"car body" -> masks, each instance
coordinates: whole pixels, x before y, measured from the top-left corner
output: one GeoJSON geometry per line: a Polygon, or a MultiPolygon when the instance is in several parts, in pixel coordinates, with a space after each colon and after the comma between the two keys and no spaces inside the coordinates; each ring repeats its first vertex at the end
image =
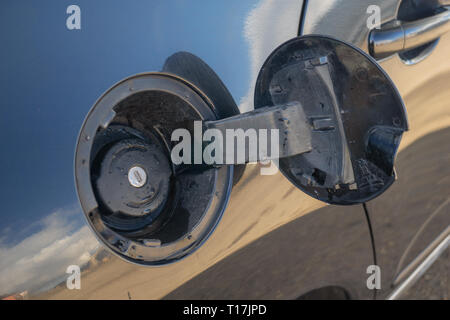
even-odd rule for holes
{"type": "MultiPolygon", "coordinates": [[[[230,92],[241,112],[252,110],[255,82],[262,64],[278,45],[299,35],[312,34],[327,35],[348,42],[369,53],[368,7],[375,4],[381,7],[381,23],[395,20],[400,9],[400,0],[319,0],[180,1],[155,1],[126,3],[122,1],[81,1],[76,2],[81,10],[81,30],[69,30],[66,25],[70,1],[8,1],[2,4],[0,37],[4,46],[1,55],[2,153],[0,244],[0,296],[63,299],[290,299],[313,297],[367,299],[391,297],[410,277],[442,243],[448,243],[450,228],[450,175],[449,162],[450,114],[448,110],[450,86],[450,33],[443,35],[430,54],[421,61],[408,61],[395,54],[378,61],[394,82],[405,102],[410,128],[404,136],[395,165],[398,179],[388,191],[365,205],[345,206],[326,205],[300,191],[281,175],[261,176],[257,164],[248,164],[241,179],[233,188],[228,207],[216,229],[207,242],[191,255],[173,264],[156,267],[144,267],[121,260],[102,247],[87,225],[77,197],[74,181],[74,152],[80,128],[91,107],[106,90],[125,77],[138,73],[161,70],[166,59],[174,53],[182,51],[193,53],[205,61],[218,75],[230,92]],[[82,267],[80,291],[66,288],[67,269],[71,264],[82,267]],[[372,290],[367,287],[368,269],[373,264],[381,268],[381,290],[372,290]]],[[[449,4],[444,1],[435,1],[436,7],[449,4]]]]}

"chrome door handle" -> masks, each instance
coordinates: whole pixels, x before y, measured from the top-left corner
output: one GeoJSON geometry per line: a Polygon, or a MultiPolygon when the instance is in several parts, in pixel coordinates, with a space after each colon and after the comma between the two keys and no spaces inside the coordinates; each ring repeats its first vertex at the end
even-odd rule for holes
{"type": "Polygon", "coordinates": [[[388,56],[392,54],[397,53],[415,48],[430,42],[438,38],[450,30],[450,6],[445,6],[444,10],[433,16],[410,22],[402,22],[398,21],[394,27],[379,30],[373,29],[369,36],[369,46],[370,54],[376,58],[380,58],[388,56]]]}

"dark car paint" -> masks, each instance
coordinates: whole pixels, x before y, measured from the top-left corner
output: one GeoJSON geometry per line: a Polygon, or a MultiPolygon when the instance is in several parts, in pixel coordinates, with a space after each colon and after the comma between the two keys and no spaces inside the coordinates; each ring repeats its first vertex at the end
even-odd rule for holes
{"type": "Polygon", "coordinates": [[[295,299],[315,289],[333,286],[345,289],[350,298],[371,299],[374,292],[366,287],[367,274],[365,269],[373,263],[369,230],[365,217],[361,213],[361,205],[349,207],[340,207],[328,206],[315,211],[275,230],[260,238],[215,265],[169,294],[164,299],[295,299]]]}
{"type": "Polygon", "coordinates": [[[450,224],[450,204],[448,200],[450,192],[450,154],[441,148],[448,143],[450,136],[450,129],[447,128],[425,136],[403,150],[397,158],[397,175],[404,177],[395,183],[389,193],[382,196],[368,204],[373,223],[378,262],[383,267],[382,288],[379,297],[386,297],[391,288],[391,284],[400,271],[406,267],[415,258],[440,234],[444,233],[450,224]]]}
{"type": "MultiPolygon", "coordinates": [[[[362,206],[346,207],[324,206],[292,186],[279,175],[263,178],[255,166],[248,166],[243,178],[233,190],[230,205],[216,231],[198,253],[174,265],[154,269],[135,266],[109,256],[100,249],[91,257],[82,276],[83,289],[68,291],[64,285],[52,288],[65,280],[65,266],[78,263],[79,258],[42,255],[45,250],[84,229],[85,225],[75,192],[73,178],[73,153],[79,129],[87,112],[99,96],[112,85],[125,77],[139,72],[161,70],[165,59],[179,51],[191,52],[206,61],[220,77],[243,112],[250,106],[242,102],[252,89],[259,66],[278,44],[296,35],[303,1],[297,0],[277,6],[267,1],[249,1],[142,2],[133,4],[120,1],[76,1],[82,9],[82,30],[68,31],[65,26],[67,1],[51,1],[44,3],[7,1],[0,12],[0,34],[5,50],[0,51],[0,98],[3,115],[0,120],[3,131],[1,166],[3,171],[1,186],[0,258],[4,263],[0,276],[2,285],[17,277],[26,279],[1,296],[27,290],[41,298],[277,298],[294,299],[314,289],[332,286],[344,288],[352,298],[372,299],[374,292],[366,288],[367,267],[374,262],[368,225],[362,206]],[[252,23],[266,23],[263,41],[252,48],[244,34],[252,23]],[[45,238],[48,226],[57,233],[40,247],[30,242],[45,238]],[[278,33],[267,31],[288,21],[293,30],[278,33]],[[67,212],[61,222],[56,217],[61,211],[67,212]],[[46,266],[57,265],[56,271],[46,266]]],[[[377,254],[382,270],[382,298],[390,291],[401,257],[420,226],[448,196],[448,153],[441,149],[440,157],[426,156],[430,153],[439,154],[439,146],[448,140],[448,129],[433,133],[449,123],[432,126],[426,131],[416,130],[417,116],[411,122],[410,145],[400,152],[397,164],[398,180],[386,194],[368,204],[373,225],[377,254]],[[418,190],[423,192],[416,202],[406,198],[399,209],[396,197],[413,196],[418,190]],[[443,182],[443,187],[437,191],[421,183],[443,182]]],[[[334,1],[317,16],[314,11],[319,3],[309,0],[302,32],[332,35],[367,50],[366,35],[347,31],[364,24],[366,3],[362,0],[356,8],[337,6],[341,1],[334,1]]],[[[448,207],[423,233],[409,251],[405,265],[448,223],[448,207]]],[[[447,90],[441,83],[450,78],[446,73],[440,78],[431,75],[440,81],[437,87],[430,80],[426,91],[417,83],[418,89],[405,98],[407,110],[417,110],[425,97],[447,90]]],[[[381,63],[402,92],[410,92],[401,68],[394,61],[381,63]]],[[[393,18],[397,0],[379,0],[385,21],[393,18]]]]}
{"type": "MultiPolygon", "coordinates": [[[[370,242],[366,222],[361,216],[360,207],[344,207],[328,206],[296,220],[264,236],[220,262],[165,297],[169,299],[246,299],[293,299],[316,288],[320,283],[344,288],[349,291],[350,298],[369,298],[370,294],[365,282],[367,275],[364,270],[372,260],[370,249],[366,244],[370,242]],[[315,272],[308,272],[313,265],[315,272]]],[[[378,215],[374,220],[378,264],[383,266],[381,290],[377,292],[379,298],[385,298],[390,291],[400,258],[399,253],[405,251],[405,246],[430,216],[423,211],[432,212],[432,217],[410,250],[406,263],[417,256],[426,246],[434,240],[434,235],[444,232],[449,223],[448,211],[450,206],[447,199],[450,192],[449,152],[442,152],[441,146],[450,140],[450,129],[447,128],[423,137],[402,151],[397,158],[398,174],[405,176],[390,189],[394,192],[390,192],[367,204],[370,211],[378,215]],[[426,188],[439,176],[438,184],[439,188],[438,192],[433,188],[426,188]],[[402,228],[395,228],[396,225],[402,225],[402,228]]]]}

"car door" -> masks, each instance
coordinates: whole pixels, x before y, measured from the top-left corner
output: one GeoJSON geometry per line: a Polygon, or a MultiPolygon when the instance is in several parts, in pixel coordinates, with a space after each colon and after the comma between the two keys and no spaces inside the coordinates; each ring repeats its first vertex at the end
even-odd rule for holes
{"type": "Polygon", "coordinates": [[[177,263],[157,268],[139,266],[123,261],[102,248],[85,222],[73,182],[73,159],[78,133],[92,105],[111,86],[127,76],[147,71],[160,71],[168,57],[180,51],[187,51],[200,57],[218,74],[242,112],[252,110],[255,81],[262,63],[278,45],[298,35],[303,2],[298,0],[284,1],[166,1],[136,2],[79,0],[74,7],[72,1],[8,1],[1,4],[0,35],[5,48],[1,52],[0,91],[2,116],[0,122],[4,135],[1,143],[2,157],[0,244],[1,296],[49,298],[80,298],[143,299],[168,297],[237,298],[295,298],[324,287],[329,297],[372,298],[373,292],[366,287],[367,267],[373,263],[372,246],[367,221],[361,206],[347,207],[326,206],[296,189],[279,173],[273,176],[261,176],[257,165],[249,165],[233,191],[230,204],[221,222],[206,244],[192,255],[177,263]],[[81,268],[81,290],[70,290],[65,282],[74,266],[81,268]]]}
{"type": "MultiPolygon", "coordinates": [[[[385,299],[394,288],[402,288],[393,297],[400,297],[406,283],[410,284],[416,277],[411,275],[430,263],[423,263],[428,256],[430,262],[448,246],[450,215],[449,193],[450,187],[449,151],[447,147],[450,129],[449,105],[450,79],[450,35],[448,31],[448,1],[410,1],[406,0],[352,1],[318,1],[310,0],[307,4],[306,14],[303,24],[302,34],[316,33],[327,34],[351,42],[374,56],[394,81],[404,99],[409,119],[410,131],[406,133],[402,142],[396,164],[398,179],[390,191],[367,204],[374,232],[377,261],[381,268],[382,276],[382,286],[379,297],[385,299]],[[400,21],[406,31],[409,23],[421,24],[431,37],[417,49],[402,51],[393,50],[385,55],[378,55],[371,50],[370,34],[386,31],[400,21]],[[430,25],[443,23],[439,19],[444,11],[446,28],[439,35],[430,35],[430,25]],[[371,23],[372,19],[378,12],[380,16],[381,28],[372,30],[371,23]]],[[[410,38],[417,39],[417,33],[410,38]]]]}

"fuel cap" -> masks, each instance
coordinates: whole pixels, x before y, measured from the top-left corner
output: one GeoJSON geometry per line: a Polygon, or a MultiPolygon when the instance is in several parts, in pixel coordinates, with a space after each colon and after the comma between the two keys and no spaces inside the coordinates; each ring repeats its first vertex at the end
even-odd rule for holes
{"type": "Polygon", "coordinates": [[[150,215],[156,217],[161,211],[168,197],[171,171],[167,157],[158,145],[142,141],[138,139],[125,139],[114,144],[106,151],[100,164],[99,175],[95,182],[96,189],[100,200],[111,213],[119,213],[133,217],[140,217],[150,215]]]}

